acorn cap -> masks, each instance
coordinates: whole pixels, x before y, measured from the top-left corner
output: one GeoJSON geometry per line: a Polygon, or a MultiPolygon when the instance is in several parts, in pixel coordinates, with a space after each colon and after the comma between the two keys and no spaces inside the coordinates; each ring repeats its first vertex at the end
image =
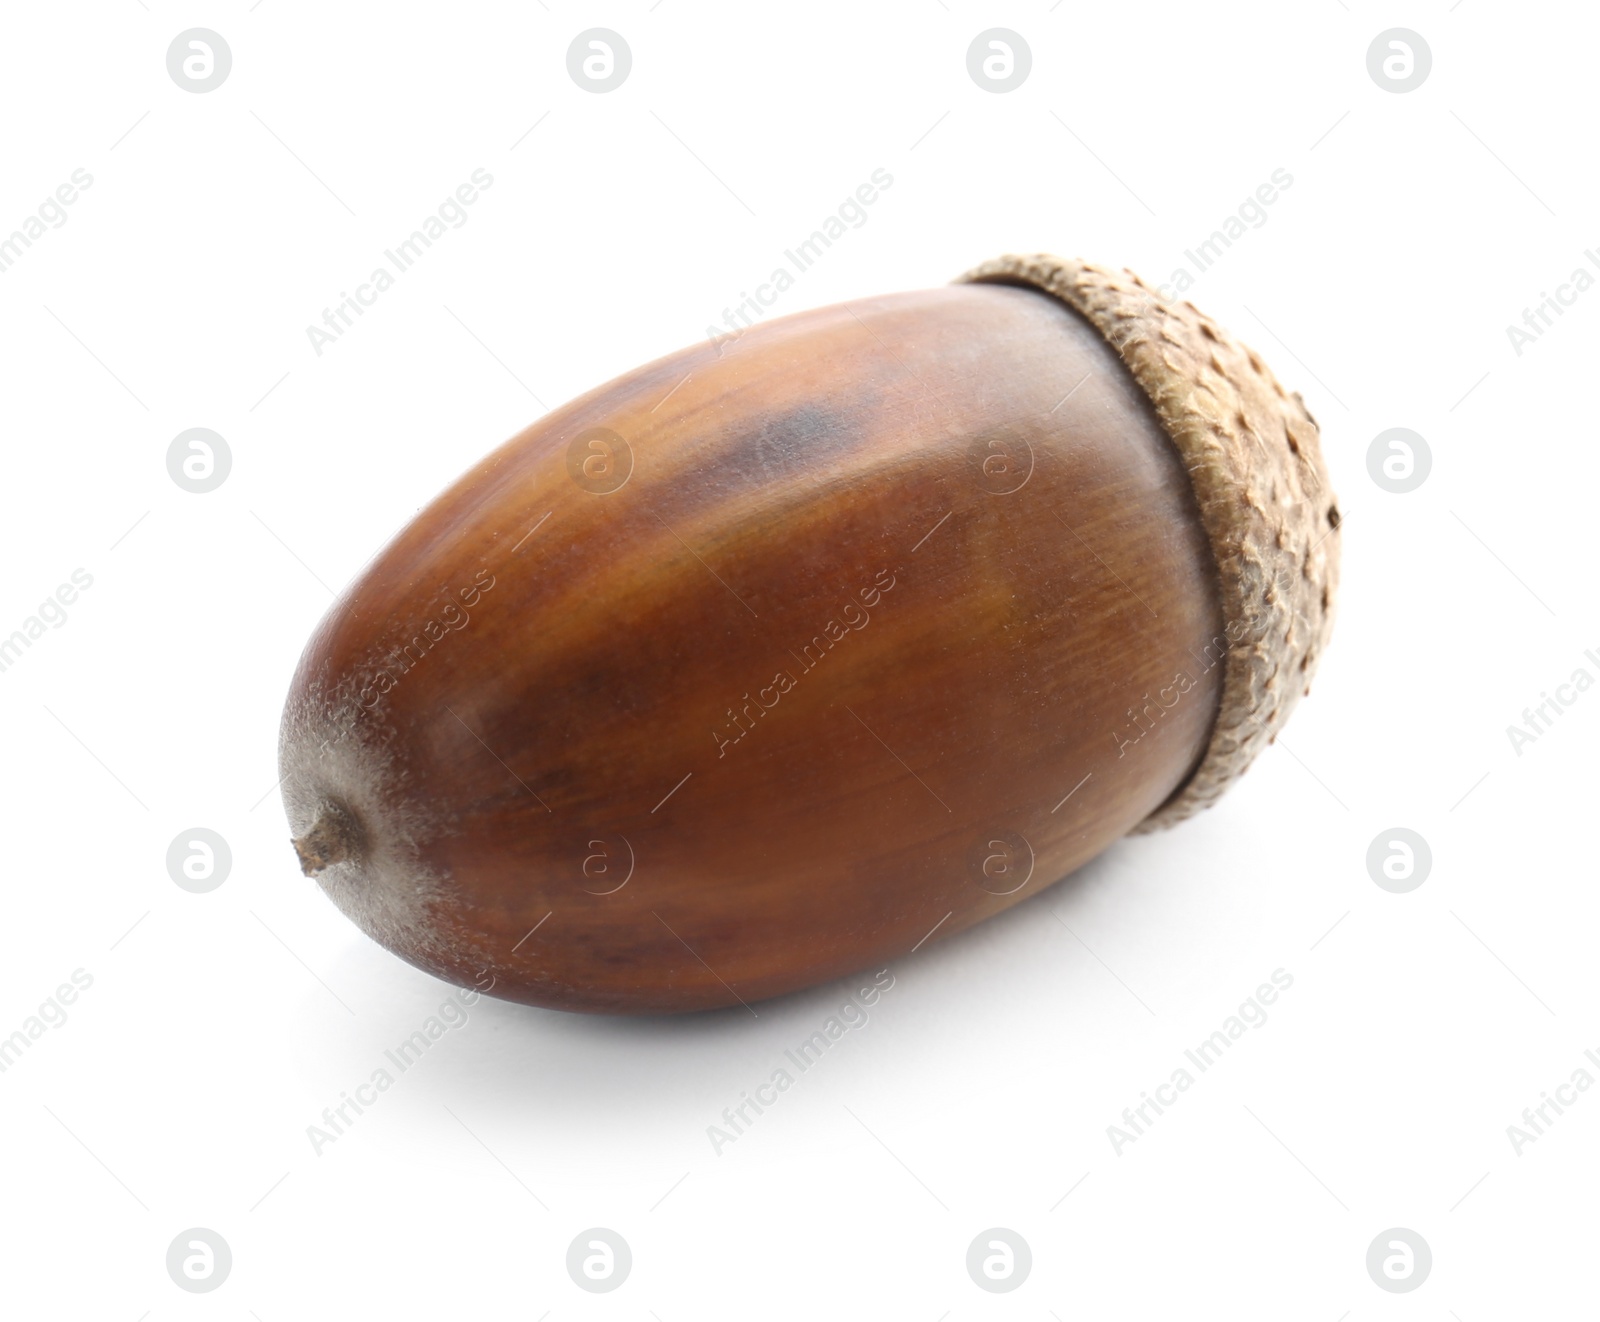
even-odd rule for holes
{"type": "Polygon", "coordinates": [[[1219,572],[1226,647],[1220,708],[1205,751],[1188,780],[1135,831],[1167,828],[1212,805],[1282,728],[1310,681],[1330,635],[1337,582],[1340,516],[1323,461],[1318,427],[1298,393],[1286,392],[1258,357],[1188,302],[1166,302],[1130,271],[1118,274],[1081,261],[1041,254],[995,258],[965,273],[958,281],[1029,285],[1051,294],[1088,320],[1115,349],[1149,399],[1188,470],[1219,572]]]}

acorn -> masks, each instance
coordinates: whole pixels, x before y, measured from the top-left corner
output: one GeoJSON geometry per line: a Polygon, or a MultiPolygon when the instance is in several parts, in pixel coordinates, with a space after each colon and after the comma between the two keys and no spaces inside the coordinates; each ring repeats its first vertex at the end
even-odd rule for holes
{"type": "Polygon", "coordinates": [[[282,791],[300,865],[368,936],[435,976],[528,1004],[590,1012],[655,1013],[745,1005],[895,961],[1043,891],[1127,833],[1169,826],[1212,804],[1286,723],[1330,635],[1340,524],[1312,416],[1257,357],[1190,304],[1167,301],[1135,276],[1044,255],[994,259],[943,288],[866,299],[763,322],[643,366],[551,412],[488,456],[410,522],[341,596],[310,639],[292,683],[281,730],[282,791]]]}

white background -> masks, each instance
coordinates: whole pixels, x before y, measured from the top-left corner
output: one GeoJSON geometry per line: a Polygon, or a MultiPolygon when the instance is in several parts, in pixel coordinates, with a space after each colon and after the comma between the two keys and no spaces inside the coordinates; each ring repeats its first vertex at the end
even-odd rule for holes
{"type": "Polygon", "coordinates": [[[6,481],[0,633],[9,633],[79,567],[94,583],[0,678],[7,855],[0,1033],[19,1029],[77,968],[94,984],[2,1074],[4,1313],[45,1318],[862,1318],[1534,1318],[1592,1311],[1599,1089],[1517,1151],[1506,1129],[1600,1050],[1593,749],[1600,690],[1517,755],[1505,729],[1600,650],[1594,583],[1596,291],[1518,355],[1505,330],[1600,246],[1592,135],[1597,20],[1577,7],[1458,4],[819,4],[209,5],[110,3],[6,6],[0,52],[0,234],[15,228],[80,167],[94,183],[0,279],[6,481]],[[1071,880],[980,928],[902,959],[875,1012],[720,1156],[705,1132],[844,1000],[846,983],[743,1010],[659,1022],[573,1016],[487,1001],[318,1155],[306,1131],[450,993],[368,941],[296,869],[274,785],[277,720],[294,662],[334,590],[448,480],[543,409],[696,339],[880,166],[895,183],[774,311],[939,284],[998,252],[1058,250],[1162,280],[1280,166],[1294,183],[1189,295],[1258,350],[1316,414],[1346,523],[1339,623],[1314,689],[1281,740],[1214,811],[1169,833],[1125,841],[1071,880]],[[348,334],[318,357],[305,330],[480,166],[494,186],[348,334]],[[1295,979],[1267,1019],[1120,1154],[1106,1132],[1278,967],[1295,979]],[[592,1225],[626,1237],[634,1269],[614,1294],[583,1293],[565,1271],[568,1242],[592,1225]],[[1364,861],[1373,837],[1397,825],[1422,833],[1434,852],[1428,881],[1403,896],[1376,887],[1364,861]],[[227,1239],[234,1268],[215,1294],[183,1293],[164,1268],[173,1236],[198,1225],[227,1239]],[[967,1245],[992,1225],[1025,1237],[1035,1265],[1015,1293],[985,1294],[966,1274],[967,1245]],[[1420,1290],[1387,1294],[1366,1273],[1367,1245],[1389,1226],[1423,1235],[1435,1261],[1420,1290]],[[598,25],[627,39],[634,69],[615,93],[586,93],[566,73],[568,43],[598,25]],[[168,478],[166,447],[190,426],[221,432],[234,457],[228,481],[198,496],[168,478]],[[195,825],[222,833],[234,860],[219,890],[191,895],[167,876],[168,843],[195,825]],[[1367,475],[1367,446],[1396,425],[1426,437],[1434,467],[1419,490],[1390,495],[1367,475]],[[966,72],[968,43],[992,25],[1024,36],[1034,68],[1016,92],[987,93],[966,72]],[[167,46],[194,25],[223,35],[234,67],[217,91],[192,95],[167,75],[167,46]],[[1396,25],[1424,35],[1434,68],[1416,92],[1388,93],[1367,74],[1368,44],[1396,25]]]}

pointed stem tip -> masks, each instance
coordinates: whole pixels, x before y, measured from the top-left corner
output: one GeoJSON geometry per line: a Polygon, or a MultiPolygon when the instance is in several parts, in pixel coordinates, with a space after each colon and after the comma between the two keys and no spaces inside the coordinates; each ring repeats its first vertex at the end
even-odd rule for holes
{"type": "Polygon", "coordinates": [[[341,805],[331,802],[325,804],[311,829],[304,835],[292,841],[304,876],[314,876],[329,866],[356,858],[361,841],[361,833],[356,819],[341,805]]]}

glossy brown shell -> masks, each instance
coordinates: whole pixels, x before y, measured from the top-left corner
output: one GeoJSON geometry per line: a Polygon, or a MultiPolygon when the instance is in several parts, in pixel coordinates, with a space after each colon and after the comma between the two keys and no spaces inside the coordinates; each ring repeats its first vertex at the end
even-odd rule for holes
{"type": "Polygon", "coordinates": [[[308,863],[326,892],[375,940],[438,976],[533,1004],[588,1011],[663,1012],[748,1003],[895,960],[1034,895],[1107,847],[1171,797],[1199,762],[1219,707],[1223,646],[1218,572],[1187,474],[1149,401],[1105,338],[1064,304],[1038,290],[973,283],[822,308],[754,327],[733,342],[693,347],[634,371],[554,411],[490,455],[417,517],[344,594],[312,638],[293,682],[281,738],[285,801],[296,838],[324,831],[308,863]]]}

